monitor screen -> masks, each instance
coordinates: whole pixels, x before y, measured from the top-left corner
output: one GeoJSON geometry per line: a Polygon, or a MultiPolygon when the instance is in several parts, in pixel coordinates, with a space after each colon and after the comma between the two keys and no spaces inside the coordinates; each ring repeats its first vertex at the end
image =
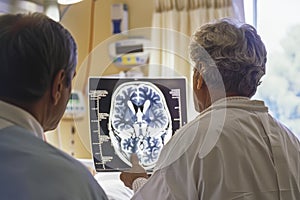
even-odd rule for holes
{"type": "Polygon", "coordinates": [[[127,78],[105,77],[89,77],[89,119],[92,148],[93,157],[96,171],[120,171],[125,170],[131,167],[130,159],[131,153],[136,153],[142,166],[148,171],[152,171],[163,147],[170,139],[177,129],[187,123],[186,86],[186,78],[127,78]]]}
{"type": "Polygon", "coordinates": [[[116,44],[116,54],[127,54],[134,53],[143,52],[143,45],[141,44],[137,44],[139,45],[134,45],[118,46],[116,44]]]}

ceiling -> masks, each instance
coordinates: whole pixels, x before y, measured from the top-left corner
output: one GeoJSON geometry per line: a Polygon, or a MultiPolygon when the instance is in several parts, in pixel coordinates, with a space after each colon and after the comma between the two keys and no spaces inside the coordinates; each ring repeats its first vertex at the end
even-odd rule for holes
{"type": "Polygon", "coordinates": [[[44,8],[44,0],[32,0],[28,1],[20,0],[0,0],[0,14],[10,13],[29,12],[43,12],[44,8]]]}

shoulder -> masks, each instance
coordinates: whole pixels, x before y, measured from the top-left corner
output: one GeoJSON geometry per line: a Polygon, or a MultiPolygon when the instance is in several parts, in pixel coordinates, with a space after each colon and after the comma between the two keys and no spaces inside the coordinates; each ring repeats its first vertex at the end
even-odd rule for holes
{"type": "Polygon", "coordinates": [[[197,118],[190,122],[185,125],[177,131],[176,132],[172,137],[170,141],[165,145],[160,154],[159,159],[156,165],[155,169],[160,169],[165,167],[173,163],[177,160],[183,155],[190,149],[192,148],[196,148],[202,145],[202,142],[204,138],[206,133],[205,131],[207,128],[207,123],[205,123],[206,119],[204,121],[202,116],[198,116],[197,118]]]}
{"type": "Polygon", "coordinates": [[[0,132],[0,155],[2,164],[0,166],[0,172],[2,179],[0,181],[0,185],[6,185],[5,187],[23,191],[22,187],[27,189],[23,195],[29,195],[28,199],[82,199],[86,200],[103,199],[107,199],[105,193],[85,166],[75,159],[58,149],[36,137],[24,129],[17,127],[10,127],[10,129],[2,130],[0,132]],[[47,196],[47,198],[42,198],[43,196],[47,196]]]}
{"type": "MultiPolygon", "coordinates": [[[[162,168],[169,165],[177,160],[187,152],[190,152],[189,157],[198,157],[203,158],[214,148],[218,141],[225,125],[230,123],[226,117],[227,113],[226,109],[220,109],[216,110],[212,110],[201,114],[178,130],[172,137],[170,141],[164,146],[157,164],[156,168],[162,168]]],[[[193,159],[195,158],[188,158],[193,159]]]]}

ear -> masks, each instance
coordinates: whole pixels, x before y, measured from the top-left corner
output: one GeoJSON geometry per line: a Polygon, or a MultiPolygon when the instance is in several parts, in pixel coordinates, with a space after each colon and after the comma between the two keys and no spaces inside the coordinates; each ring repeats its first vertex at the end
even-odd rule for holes
{"type": "Polygon", "coordinates": [[[197,80],[197,83],[196,88],[198,89],[202,89],[200,88],[204,85],[204,81],[203,78],[201,74],[199,74],[199,76],[197,80]]]}
{"type": "Polygon", "coordinates": [[[64,89],[65,73],[66,72],[62,69],[60,70],[59,70],[55,76],[52,84],[52,88],[51,95],[53,102],[54,105],[57,105],[61,97],[63,89],[64,89]]]}

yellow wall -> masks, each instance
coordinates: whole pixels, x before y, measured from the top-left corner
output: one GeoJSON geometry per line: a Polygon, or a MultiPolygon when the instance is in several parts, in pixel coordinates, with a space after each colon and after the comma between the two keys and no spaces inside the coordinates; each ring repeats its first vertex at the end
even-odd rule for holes
{"type": "MultiPolygon", "coordinates": [[[[111,64],[107,49],[108,42],[115,40],[116,38],[129,36],[127,35],[112,35],[111,30],[111,4],[116,3],[126,3],[128,6],[129,30],[134,30],[132,35],[145,34],[149,34],[149,32],[136,30],[145,27],[150,27],[154,8],[154,0],[85,0],[84,1],[70,6],[60,22],[73,34],[78,46],[78,62],[77,75],[73,83],[73,88],[84,92],[86,107],[88,98],[86,89],[84,86],[86,81],[88,66],[91,66],[89,75],[106,75],[119,73],[121,69],[111,64]],[[93,5],[94,7],[94,19],[91,17],[93,5]],[[89,54],[90,50],[94,50],[92,54],[89,54]],[[94,20],[91,28],[90,23],[94,20]],[[93,30],[92,34],[90,34],[90,30],[93,30]],[[89,37],[93,34],[93,38],[89,37]],[[93,55],[90,57],[87,55],[93,55]]],[[[74,120],[66,119],[62,120],[57,130],[47,133],[47,140],[51,143],[78,158],[90,158],[91,154],[90,137],[88,119],[88,109],[84,118],[74,120]],[[71,132],[74,127],[75,131],[71,132]]],[[[66,8],[63,6],[62,10],[66,8]]]]}

